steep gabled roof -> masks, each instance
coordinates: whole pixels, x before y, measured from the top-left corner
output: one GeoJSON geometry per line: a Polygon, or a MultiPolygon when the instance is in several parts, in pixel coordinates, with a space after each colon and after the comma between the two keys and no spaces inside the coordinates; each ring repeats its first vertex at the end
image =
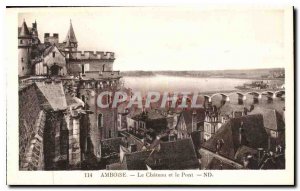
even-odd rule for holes
{"type": "Polygon", "coordinates": [[[189,138],[187,139],[183,139],[174,141],[166,142],[160,142],[160,143],[150,155],[148,159],[147,158],[146,163],[152,170],[158,169],[171,170],[190,169],[194,169],[199,168],[199,162],[197,158],[195,150],[191,139],[189,138]]]}
{"type": "Polygon", "coordinates": [[[255,149],[260,148],[266,148],[268,145],[268,136],[263,123],[263,118],[261,114],[254,115],[249,115],[237,118],[231,119],[220,128],[213,137],[208,140],[207,142],[203,143],[203,147],[215,153],[217,150],[216,146],[218,141],[222,140],[224,143],[218,152],[221,155],[232,160],[236,160],[235,157],[237,152],[241,146],[246,146],[255,149]],[[239,137],[239,129],[241,126],[241,122],[243,122],[243,129],[242,138],[244,140],[240,144],[239,137]]]}
{"type": "Polygon", "coordinates": [[[122,161],[108,165],[107,164],[107,169],[110,170],[147,170],[146,164],[145,161],[149,156],[152,151],[153,150],[149,150],[145,151],[141,151],[130,153],[131,152],[125,153],[124,158],[122,161]]]}
{"type": "Polygon", "coordinates": [[[43,52],[43,56],[46,56],[53,51],[53,49],[57,48],[58,52],[61,54],[63,54],[61,55],[65,57],[65,54],[55,45],[57,44],[53,44],[51,45],[46,47],[43,52]]]}
{"type": "Polygon", "coordinates": [[[265,128],[272,130],[281,131],[279,130],[284,130],[285,126],[285,124],[282,116],[277,110],[273,109],[268,109],[259,107],[255,107],[253,111],[251,111],[251,114],[255,114],[259,113],[263,115],[263,119],[265,128]]]}
{"type": "Polygon", "coordinates": [[[36,84],[38,88],[44,97],[46,101],[45,104],[49,105],[54,111],[63,110],[67,108],[67,104],[65,95],[62,84],[60,83],[50,82],[52,83],[42,82],[36,82],[36,84]]]}
{"type": "Polygon", "coordinates": [[[145,170],[147,169],[145,161],[149,156],[152,151],[153,150],[148,150],[146,151],[142,151],[130,153],[126,153],[124,156],[124,158],[123,162],[125,165],[127,170],[145,170]]]}

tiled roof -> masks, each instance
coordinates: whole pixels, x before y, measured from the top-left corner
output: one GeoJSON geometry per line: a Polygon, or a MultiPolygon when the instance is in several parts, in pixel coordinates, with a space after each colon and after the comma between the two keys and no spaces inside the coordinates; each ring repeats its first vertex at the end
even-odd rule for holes
{"type": "Polygon", "coordinates": [[[149,156],[152,151],[153,150],[148,150],[146,151],[142,151],[130,153],[131,152],[125,153],[125,154],[122,162],[119,162],[108,165],[107,168],[109,170],[147,170],[146,164],[145,161],[149,156]]]}
{"type": "Polygon", "coordinates": [[[236,167],[228,163],[227,163],[223,160],[217,159],[219,158],[214,157],[210,162],[206,168],[208,169],[219,170],[232,169],[236,169],[236,167]]]}
{"type": "Polygon", "coordinates": [[[54,111],[61,110],[63,110],[67,108],[67,104],[66,99],[63,88],[62,83],[50,82],[51,83],[43,82],[36,82],[36,84],[39,89],[42,93],[51,107],[54,111]]]}
{"type": "Polygon", "coordinates": [[[149,110],[144,113],[140,110],[136,110],[136,113],[133,113],[133,116],[131,118],[136,120],[147,121],[153,120],[164,119],[167,117],[163,115],[162,115],[160,111],[155,109],[151,109],[153,110],[149,110]]]}
{"type": "Polygon", "coordinates": [[[116,137],[118,138],[113,138],[101,140],[101,147],[108,147],[109,151],[110,152],[119,153],[120,147],[120,145],[124,145],[122,144],[124,143],[122,138],[120,137],[116,137]]]}
{"type": "Polygon", "coordinates": [[[259,113],[255,115],[249,115],[238,118],[231,119],[220,128],[213,137],[208,140],[207,142],[203,143],[203,147],[213,152],[217,151],[217,144],[221,139],[224,143],[218,152],[221,155],[232,160],[235,160],[236,153],[241,146],[246,146],[255,149],[260,148],[266,148],[268,145],[268,136],[263,124],[263,117],[259,113]],[[242,144],[239,139],[239,130],[241,126],[241,122],[243,122],[242,144]]]}
{"type": "Polygon", "coordinates": [[[191,139],[187,139],[183,139],[175,141],[167,142],[161,142],[150,155],[148,159],[146,160],[146,164],[154,170],[157,169],[173,170],[188,169],[195,169],[199,168],[199,164],[193,144],[191,139]]]}
{"type": "Polygon", "coordinates": [[[108,165],[107,165],[106,169],[109,170],[126,170],[126,168],[123,163],[119,162],[120,163],[115,163],[108,165]]]}
{"type": "Polygon", "coordinates": [[[57,48],[60,53],[64,56],[65,56],[63,52],[61,52],[57,46],[55,45],[57,44],[52,44],[54,45],[47,46],[43,51],[43,56],[45,56],[52,52],[54,48],[57,48]]]}
{"type": "Polygon", "coordinates": [[[147,168],[145,162],[145,161],[149,156],[152,151],[153,150],[148,150],[146,151],[142,151],[130,153],[126,153],[124,156],[123,162],[126,167],[127,170],[146,170],[147,168]]]}
{"type": "Polygon", "coordinates": [[[49,54],[51,51],[52,53],[52,51],[55,46],[53,45],[49,45],[51,46],[46,47],[43,52],[43,56],[45,56],[49,54]]]}
{"type": "Polygon", "coordinates": [[[244,145],[240,147],[239,147],[236,153],[235,154],[235,158],[237,161],[241,161],[243,159],[241,158],[248,154],[255,155],[257,154],[257,149],[251,148],[244,145]]]}
{"type": "Polygon", "coordinates": [[[146,115],[148,120],[152,120],[161,119],[165,118],[165,116],[161,114],[159,110],[151,110],[147,111],[146,115]]]}
{"type": "Polygon", "coordinates": [[[263,115],[263,119],[265,128],[273,130],[284,130],[285,126],[285,124],[282,115],[274,109],[267,109],[259,107],[256,107],[252,112],[251,110],[251,114],[261,114],[263,115]]]}
{"type": "Polygon", "coordinates": [[[220,107],[219,111],[221,116],[230,115],[232,114],[232,112],[240,111],[243,112],[244,110],[244,105],[237,105],[226,102],[223,106],[220,107]]]}

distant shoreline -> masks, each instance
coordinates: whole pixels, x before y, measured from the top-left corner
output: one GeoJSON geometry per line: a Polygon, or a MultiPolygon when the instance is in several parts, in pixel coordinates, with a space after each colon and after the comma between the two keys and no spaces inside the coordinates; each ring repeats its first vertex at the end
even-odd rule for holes
{"type": "Polygon", "coordinates": [[[164,76],[179,77],[196,78],[224,78],[237,79],[241,79],[258,80],[278,80],[283,81],[286,79],[284,78],[261,78],[253,76],[254,77],[250,76],[251,77],[247,76],[200,76],[188,75],[184,75],[166,74],[153,74],[143,75],[135,74],[137,75],[132,74],[126,75],[127,74],[122,74],[123,77],[137,77],[141,78],[146,77],[154,77],[159,75],[164,76]]]}
{"type": "Polygon", "coordinates": [[[184,77],[205,78],[221,78],[242,79],[264,80],[284,80],[284,77],[275,77],[274,78],[273,73],[283,73],[284,75],[284,69],[280,68],[275,68],[277,69],[262,69],[240,70],[227,70],[221,71],[223,70],[213,71],[125,71],[121,72],[121,75],[125,77],[149,77],[159,75],[169,76],[184,77]]]}

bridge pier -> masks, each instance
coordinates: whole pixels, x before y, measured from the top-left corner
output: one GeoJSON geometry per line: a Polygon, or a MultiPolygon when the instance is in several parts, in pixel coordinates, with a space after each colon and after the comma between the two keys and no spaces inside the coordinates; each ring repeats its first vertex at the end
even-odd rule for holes
{"type": "Polygon", "coordinates": [[[256,92],[249,92],[245,94],[249,94],[253,96],[253,104],[258,104],[260,99],[262,98],[262,95],[256,92]]]}
{"type": "Polygon", "coordinates": [[[238,95],[238,103],[239,105],[243,105],[245,100],[246,100],[246,96],[245,95],[241,93],[237,93],[238,95]]]}
{"type": "Polygon", "coordinates": [[[210,105],[211,105],[212,100],[210,96],[206,95],[204,97],[204,105],[203,103],[204,108],[208,108],[209,106],[210,105]]]}
{"type": "Polygon", "coordinates": [[[267,92],[267,103],[272,103],[275,98],[276,98],[276,94],[272,92],[267,92]]]}
{"type": "Polygon", "coordinates": [[[225,103],[230,101],[229,96],[225,95],[226,94],[221,94],[222,97],[221,104],[222,105],[226,104],[225,103]]]}

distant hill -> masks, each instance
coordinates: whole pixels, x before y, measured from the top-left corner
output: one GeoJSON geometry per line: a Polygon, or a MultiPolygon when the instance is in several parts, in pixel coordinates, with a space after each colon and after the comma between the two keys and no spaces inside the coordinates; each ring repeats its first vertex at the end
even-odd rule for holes
{"type": "Polygon", "coordinates": [[[123,76],[141,77],[145,76],[155,76],[156,74],[152,71],[124,71],[119,73],[123,76]]]}
{"type": "Polygon", "coordinates": [[[120,73],[124,76],[133,76],[140,77],[144,76],[165,75],[175,76],[190,77],[218,77],[223,78],[221,77],[228,78],[239,78],[260,79],[266,79],[279,78],[277,74],[282,74],[281,77],[284,76],[284,72],[285,72],[283,68],[273,68],[271,69],[257,69],[235,70],[222,70],[200,71],[124,71],[120,73]]]}

